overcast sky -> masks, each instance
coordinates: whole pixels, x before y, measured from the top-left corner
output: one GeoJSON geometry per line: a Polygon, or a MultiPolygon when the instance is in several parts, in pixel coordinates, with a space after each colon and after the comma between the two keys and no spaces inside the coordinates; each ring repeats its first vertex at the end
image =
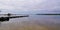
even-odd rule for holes
{"type": "Polygon", "coordinates": [[[2,13],[8,13],[6,12],[14,13],[26,13],[24,12],[28,13],[26,12],[33,13],[43,11],[45,14],[45,11],[50,12],[60,12],[60,0],[0,0],[0,10],[2,10],[1,14],[2,13]]]}

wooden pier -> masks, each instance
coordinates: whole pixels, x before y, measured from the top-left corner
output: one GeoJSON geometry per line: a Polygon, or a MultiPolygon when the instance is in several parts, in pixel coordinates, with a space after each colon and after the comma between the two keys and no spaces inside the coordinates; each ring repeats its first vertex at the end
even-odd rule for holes
{"type": "Polygon", "coordinates": [[[12,16],[4,17],[0,17],[0,21],[2,22],[5,21],[9,21],[9,19],[16,18],[28,17],[30,16],[28,15],[24,16],[12,16]]]}

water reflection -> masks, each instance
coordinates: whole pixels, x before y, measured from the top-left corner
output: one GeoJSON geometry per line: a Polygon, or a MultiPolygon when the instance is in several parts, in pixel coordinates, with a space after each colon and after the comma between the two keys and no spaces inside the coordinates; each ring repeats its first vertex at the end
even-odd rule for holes
{"type": "Polygon", "coordinates": [[[60,16],[58,15],[31,15],[28,17],[20,18],[10,19],[10,21],[2,22],[1,23],[2,27],[1,25],[0,30],[60,30],[60,24],[59,26],[60,22],[60,17],[59,19],[60,16]]]}
{"type": "Polygon", "coordinates": [[[0,25],[1,27],[1,23],[0,21],[0,25]]]}

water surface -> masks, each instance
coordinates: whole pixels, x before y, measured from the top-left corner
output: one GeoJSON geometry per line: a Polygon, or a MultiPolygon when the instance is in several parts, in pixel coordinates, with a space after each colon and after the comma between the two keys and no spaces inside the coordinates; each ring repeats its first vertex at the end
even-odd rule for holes
{"type": "Polygon", "coordinates": [[[60,15],[30,15],[29,17],[17,18],[10,19],[9,21],[1,22],[0,23],[0,30],[60,30],[60,15]]]}

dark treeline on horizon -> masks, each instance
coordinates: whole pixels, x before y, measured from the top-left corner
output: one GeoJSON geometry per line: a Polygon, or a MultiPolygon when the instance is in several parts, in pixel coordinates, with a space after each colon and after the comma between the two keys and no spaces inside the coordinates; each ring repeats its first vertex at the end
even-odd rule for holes
{"type": "Polygon", "coordinates": [[[60,14],[35,14],[38,15],[60,15],[60,14]]]}

